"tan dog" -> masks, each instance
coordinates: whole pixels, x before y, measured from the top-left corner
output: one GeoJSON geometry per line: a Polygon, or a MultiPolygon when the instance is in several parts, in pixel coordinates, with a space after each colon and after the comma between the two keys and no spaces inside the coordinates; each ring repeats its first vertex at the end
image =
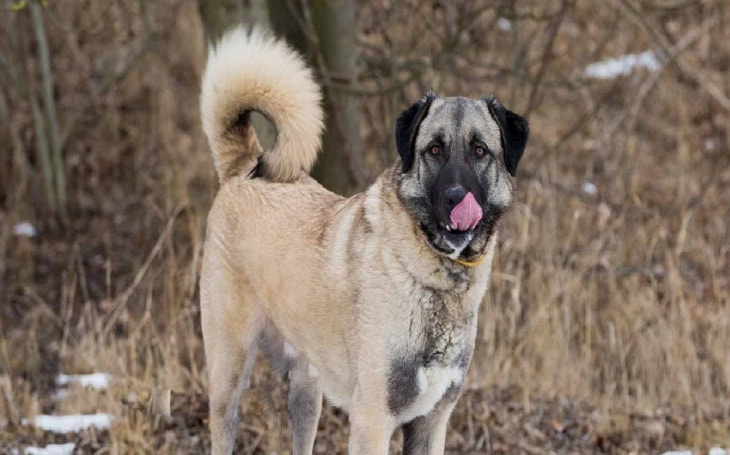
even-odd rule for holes
{"type": "Polygon", "coordinates": [[[346,199],[328,191],[307,175],[320,147],[322,117],[320,90],[300,57],[286,45],[256,28],[233,30],[211,51],[202,85],[202,123],[209,140],[221,186],[209,215],[201,284],[201,311],[209,378],[210,422],[213,454],[231,454],[235,443],[241,394],[249,380],[257,347],[273,359],[290,380],[289,410],[293,428],[295,454],[312,453],[323,394],[335,405],[349,411],[351,427],[349,449],[351,454],[387,454],[392,432],[403,425],[406,454],[443,454],[447,421],[461,391],[474,346],[478,307],[486,291],[496,239],[496,222],[512,202],[512,179],[529,134],[526,120],[504,108],[496,99],[439,98],[431,92],[400,115],[396,127],[396,143],[401,158],[365,192],[346,199]],[[262,151],[250,123],[250,111],[259,111],[270,119],[279,133],[273,150],[262,151]]]}

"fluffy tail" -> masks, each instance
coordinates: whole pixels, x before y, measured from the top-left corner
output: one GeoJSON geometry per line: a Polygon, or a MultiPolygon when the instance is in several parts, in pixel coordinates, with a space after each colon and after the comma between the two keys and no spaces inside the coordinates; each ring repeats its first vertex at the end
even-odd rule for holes
{"type": "Polygon", "coordinates": [[[215,47],[210,49],[202,84],[201,107],[202,124],[212,151],[215,167],[221,183],[253,165],[258,158],[258,174],[272,181],[283,182],[295,180],[302,170],[309,173],[320,148],[323,119],[320,89],[300,55],[283,42],[259,28],[241,28],[228,32],[215,47]],[[249,115],[252,110],[260,112],[272,122],[277,131],[277,138],[274,147],[260,155],[261,151],[250,123],[249,115]]]}

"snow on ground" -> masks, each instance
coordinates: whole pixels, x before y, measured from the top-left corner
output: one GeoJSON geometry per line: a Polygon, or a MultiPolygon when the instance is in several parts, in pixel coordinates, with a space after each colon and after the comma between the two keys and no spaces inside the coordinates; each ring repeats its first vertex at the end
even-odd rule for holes
{"type": "Polygon", "coordinates": [[[598,79],[609,79],[628,74],[636,68],[642,67],[651,71],[657,71],[662,65],[654,52],[649,51],[638,54],[628,54],[614,59],[610,59],[590,64],[585,68],[585,76],[598,79]]]}
{"type": "Polygon", "coordinates": [[[99,414],[54,416],[52,415],[39,415],[30,420],[23,419],[23,425],[29,424],[44,430],[59,433],[77,432],[93,426],[99,429],[106,429],[110,427],[112,415],[108,414],[100,413],[99,414]]]}
{"type": "Polygon", "coordinates": [[[31,223],[27,221],[22,222],[18,223],[13,226],[13,232],[15,236],[35,237],[36,233],[36,229],[31,223]]]}
{"type": "MultiPolygon", "coordinates": [[[[688,450],[682,450],[678,451],[670,451],[664,452],[660,455],[699,455],[701,452],[695,452],[688,450]]],[[[708,455],[729,455],[728,450],[717,447],[709,449],[708,455]]]]}
{"type": "Polygon", "coordinates": [[[503,17],[498,19],[497,25],[500,30],[505,31],[511,31],[512,29],[512,25],[511,21],[503,17]]]}
{"type": "Polygon", "coordinates": [[[76,383],[84,387],[90,387],[94,389],[101,390],[107,389],[112,376],[106,373],[93,373],[91,374],[69,375],[63,374],[59,374],[56,378],[57,385],[62,386],[66,386],[72,383],[76,383]]]}
{"type": "Polygon", "coordinates": [[[585,181],[582,185],[582,191],[587,194],[591,196],[593,196],[597,195],[598,191],[598,190],[595,184],[589,181],[585,181]]]}
{"type": "MultiPolygon", "coordinates": [[[[75,447],[75,443],[68,443],[66,444],[50,444],[42,448],[34,447],[27,447],[23,449],[23,455],[71,455],[75,447]]],[[[13,455],[19,455],[20,451],[14,450],[12,452],[13,455]]]]}

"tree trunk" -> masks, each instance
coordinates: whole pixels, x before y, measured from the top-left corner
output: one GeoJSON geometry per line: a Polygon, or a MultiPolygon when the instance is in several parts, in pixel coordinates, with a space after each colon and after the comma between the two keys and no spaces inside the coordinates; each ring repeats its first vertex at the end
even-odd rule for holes
{"type": "Polygon", "coordinates": [[[354,0],[314,0],[308,1],[280,0],[269,2],[269,14],[273,29],[307,57],[309,63],[319,74],[324,91],[326,122],[322,152],[311,174],[326,187],[341,194],[350,194],[362,187],[367,179],[367,173],[364,165],[362,141],[360,131],[360,99],[339,88],[355,84],[357,80],[357,50],[355,40],[355,19],[354,0]]]}
{"type": "Polygon", "coordinates": [[[361,188],[366,182],[367,173],[363,157],[363,146],[360,128],[360,98],[339,87],[356,86],[358,73],[357,65],[358,57],[356,42],[355,7],[353,0],[312,0],[312,19],[319,38],[320,47],[325,67],[323,78],[326,96],[327,127],[324,135],[323,152],[312,174],[326,186],[343,194],[350,194],[361,188]]]}
{"type": "Polygon", "coordinates": [[[197,0],[198,10],[201,18],[208,43],[214,43],[219,40],[225,31],[237,24],[250,23],[255,23],[268,24],[268,11],[266,5],[266,0],[197,0]]]}

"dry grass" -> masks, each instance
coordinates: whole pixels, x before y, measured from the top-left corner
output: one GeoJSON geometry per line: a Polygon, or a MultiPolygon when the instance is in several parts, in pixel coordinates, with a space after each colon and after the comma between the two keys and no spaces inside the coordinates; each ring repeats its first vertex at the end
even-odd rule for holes
{"type": "MultiPolygon", "coordinates": [[[[711,444],[730,444],[730,208],[730,113],[722,98],[730,93],[730,8],[723,1],[646,2],[634,13],[629,2],[613,2],[600,9],[590,2],[575,2],[560,15],[560,1],[494,6],[461,1],[442,8],[412,0],[394,10],[383,2],[362,2],[358,20],[363,46],[363,83],[370,92],[405,80],[397,90],[366,95],[363,134],[371,152],[366,158],[374,174],[394,157],[391,135],[394,116],[429,85],[445,95],[481,96],[492,91],[517,112],[529,112],[533,135],[518,173],[518,202],[504,220],[492,286],[482,308],[477,351],[470,372],[469,388],[456,410],[448,446],[453,453],[650,452],[680,444],[702,449],[711,444]],[[677,59],[656,73],[640,71],[609,81],[586,80],[581,72],[589,62],[662,47],[677,59]],[[496,27],[499,16],[513,18],[511,32],[496,27]],[[598,187],[595,196],[581,190],[587,180],[598,187]]],[[[212,166],[198,119],[199,78],[204,55],[202,31],[192,0],[161,0],[148,8],[155,40],[141,61],[107,91],[100,90],[145,43],[146,29],[137,1],[102,2],[50,2],[47,26],[61,124],[80,111],[79,122],[64,150],[71,204],[69,226],[60,230],[45,213],[28,99],[0,72],[0,364],[4,400],[0,398],[0,448],[53,437],[13,423],[36,413],[110,412],[118,416],[110,433],[85,433],[75,438],[86,452],[107,447],[112,453],[195,452],[205,445],[205,377],[195,289],[207,211],[216,189],[212,166]],[[117,378],[107,393],[73,389],[65,402],[50,397],[56,372],[107,371],[117,378]],[[148,416],[147,407],[157,388],[173,390],[171,418],[148,416]],[[29,219],[40,231],[35,239],[13,236],[14,224],[29,219]]],[[[246,401],[240,445],[246,452],[287,453],[289,443],[283,386],[262,363],[246,401]]],[[[16,54],[3,37],[0,52],[37,80],[38,65],[26,13],[9,13],[6,0],[0,8],[4,24],[13,18],[17,41],[16,54]]],[[[346,415],[327,407],[319,430],[318,453],[342,452],[347,443],[346,415]]]]}

